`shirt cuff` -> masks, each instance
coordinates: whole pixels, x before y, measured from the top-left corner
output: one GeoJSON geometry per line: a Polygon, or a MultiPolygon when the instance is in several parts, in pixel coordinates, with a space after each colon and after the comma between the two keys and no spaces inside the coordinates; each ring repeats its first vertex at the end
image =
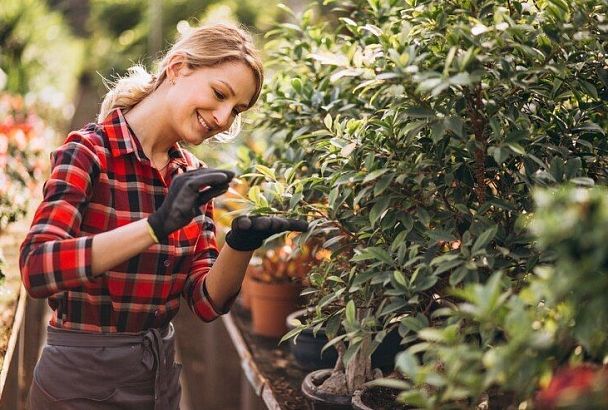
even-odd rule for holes
{"type": "Polygon", "coordinates": [[[240,288],[233,296],[229,298],[225,305],[221,307],[216,304],[212,299],[209,294],[206,285],[206,278],[205,278],[201,287],[202,291],[203,300],[205,300],[209,306],[217,316],[225,314],[229,312],[232,305],[240,292],[240,288]]]}

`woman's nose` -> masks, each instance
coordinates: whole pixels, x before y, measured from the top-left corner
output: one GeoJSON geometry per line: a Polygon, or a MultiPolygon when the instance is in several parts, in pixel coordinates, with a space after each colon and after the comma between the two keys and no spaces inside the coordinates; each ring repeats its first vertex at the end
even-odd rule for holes
{"type": "Polygon", "coordinates": [[[213,112],[213,117],[215,124],[214,125],[220,129],[224,129],[228,127],[230,122],[230,113],[231,115],[230,107],[221,107],[213,112]]]}

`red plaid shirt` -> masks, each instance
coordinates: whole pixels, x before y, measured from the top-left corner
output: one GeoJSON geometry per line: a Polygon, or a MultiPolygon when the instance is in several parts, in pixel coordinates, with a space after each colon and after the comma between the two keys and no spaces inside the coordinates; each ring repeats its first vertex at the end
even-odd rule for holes
{"type": "Polygon", "coordinates": [[[166,326],[179,310],[181,293],[195,314],[205,321],[211,321],[223,313],[214,308],[204,286],[204,279],[218,255],[211,203],[204,205],[191,223],[131,259],[100,275],[93,275],[91,271],[91,245],[93,236],[147,217],[160,206],[167,193],[170,182],[175,175],[203,166],[199,160],[176,144],[169,152],[170,160],[165,181],[146,157],[138,140],[130,131],[121,110],[111,112],[102,124],[91,124],[69,135],[64,144],[51,154],[52,170],[43,190],[44,198],[34,216],[30,230],[21,246],[20,265],[23,284],[33,297],[47,297],[54,312],[50,322],[54,327],[93,332],[138,332],[149,328],[166,326]]]}

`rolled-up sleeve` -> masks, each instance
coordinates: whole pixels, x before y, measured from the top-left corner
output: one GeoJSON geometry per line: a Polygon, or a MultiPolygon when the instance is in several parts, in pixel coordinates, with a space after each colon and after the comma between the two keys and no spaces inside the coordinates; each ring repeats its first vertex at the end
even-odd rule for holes
{"type": "Polygon", "coordinates": [[[92,236],[81,236],[80,229],[83,213],[91,198],[93,187],[100,174],[100,162],[93,145],[79,134],[71,134],[63,145],[56,149],[51,155],[51,173],[43,188],[43,200],[36,211],[29,231],[20,247],[20,267],[22,280],[25,288],[32,297],[41,298],[50,296],[60,291],[81,286],[87,282],[93,280],[91,265],[91,254],[92,236]]]}
{"type": "Polygon", "coordinates": [[[183,295],[191,310],[206,323],[214,320],[223,314],[228,313],[230,307],[234,301],[236,295],[228,301],[223,308],[216,305],[212,300],[207,291],[205,284],[206,276],[217,259],[218,251],[215,235],[215,225],[213,219],[213,202],[209,202],[205,207],[203,214],[201,216],[201,233],[196,247],[191,270],[187,278],[183,291],[183,295]]]}

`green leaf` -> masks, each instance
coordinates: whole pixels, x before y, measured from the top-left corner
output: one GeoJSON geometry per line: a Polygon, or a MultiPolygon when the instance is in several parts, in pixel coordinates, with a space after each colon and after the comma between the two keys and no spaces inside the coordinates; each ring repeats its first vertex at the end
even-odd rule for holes
{"type": "Polygon", "coordinates": [[[510,143],[506,145],[514,152],[521,155],[525,155],[526,153],[524,147],[517,143],[510,143]]]}
{"type": "Polygon", "coordinates": [[[386,189],[391,183],[394,177],[394,174],[388,174],[390,175],[385,175],[380,178],[374,186],[374,196],[378,196],[383,193],[386,189]]]}
{"type": "Polygon", "coordinates": [[[370,211],[369,215],[369,219],[372,226],[375,226],[376,222],[380,219],[388,208],[391,203],[391,197],[387,196],[381,196],[377,202],[374,205],[370,211]]]}
{"type": "Polygon", "coordinates": [[[438,275],[461,265],[464,263],[464,260],[458,259],[457,260],[447,261],[440,264],[437,267],[433,273],[433,275],[438,275]]]}
{"type": "Polygon", "coordinates": [[[429,118],[427,119],[435,118],[436,114],[436,112],[426,107],[417,106],[415,107],[409,108],[404,111],[404,113],[407,117],[412,118],[429,118]]]}
{"type": "Polygon", "coordinates": [[[455,286],[459,284],[467,275],[469,271],[467,267],[465,266],[461,266],[461,267],[457,269],[453,272],[450,274],[449,281],[450,286],[455,286]]]}
{"type": "Polygon", "coordinates": [[[327,129],[330,130],[332,129],[332,118],[331,114],[328,113],[325,117],[323,121],[324,121],[324,124],[327,129]]]}
{"type": "Polygon", "coordinates": [[[396,282],[405,287],[409,287],[409,284],[406,279],[403,273],[404,272],[398,271],[400,270],[395,270],[393,273],[393,275],[395,279],[396,282]]]}
{"type": "Polygon", "coordinates": [[[276,181],[276,176],[274,170],[271,169],[263,165],[259,164],[258,163],[255,167],[257,171],[264,175],[267,178],[272,181],[276,181]]]}
{"type": "Polygon", "coordinates": [[[443,121],[435,121],[431,127],[431,137],[434,144],[436,144],[442,140],[445,134],[445,129],[443,121]]]}
{"type": "Polygon", "coordinates": [[[444,119],[444,125],[446,129],[451,131],[456,135],[461,138],[464,137],[464,121],[459,117],[451,117],[444,119]]]}
{"type": "Polygon", "coordinates": [[[588,95],[590,95],[596,99],[598,99],[599,98],[597,89],[596,88],[593,84],[585,80],[580,80],[579,82],[588,95]]]}
{"type": "Polygon", "coordinates": [[[344,334],[343,334],[332,339],[322,347],[321,351],[322,353],[326,351],[326,349],[327,349],[335,345],[344,339],[348,335],[344,334]]]}
{"type": "Polygon", "coordinates": [[[349,363],[360,349],[361,345],[361,342],[357,342],[353,343],[351,342],[348,346],[343,358],[343,362],[345,365],[349,363]]]}
{"type": "Polygon", "coordinates": [[[364,184],[374,180],[389,171],[389,169],[380,169],[378,170],[372,171],[372,172],[366,175],[362,182],[364,184]]]}
{"type": "Polygon", "coordinates": [[[353,300],[349,300],[346,306],[346,313],[345,311],[347,323],[348,322],[354,325],[356,322],[356,308],[355,304],[353,300]]]}
{"type": "Polygon", "coordinates": [[[498,226],[493,226],[482,233],[476,240],[471,250],[472,254],[474,254],[481,249],[486,247],[489,242],[494,238],[497,232],[498,226]]]}
{"type": "Polygon", "coordinates": [[[417,332],[422,329],[429,326],[428,320],[423,314],[419,314],[414,317],[410,316],[403,317],[399,322],[410,331],[417,332]]]}
{"type": "Polygon", "coordinates": [[[565,171],[565,177],[567,180],[571,180],[571,179],[576,177],[581,174],[582,168],[582,162],[581,158],[577,157],[576,158],[572,158],[566,162],[565,171]]]}
{"type": "Polygon", "coordinates": [[[392,264],[393,260],[385,249],[378,247],[369,247],[364,249],[358,254],[352,257],[351,261],[357,262],[358,261],[362,261],[372,259],[376,259],[383,262],[388,264],[392,264]]]}
{"type": "Polygon", "coordinates": [[[415,379],[419,371],[420,367],[417,358],[413,354],[406,350],[398,354],[396,358],[395,363],[396,368],[412,379],[415,379]]]}
{"type": "Polygon", "coordinates": [[[302,93],[302,82],[300,78],[294,78],[291,83],[292,85],[292,86],[297,93],[300,94],[302,93]]]}

